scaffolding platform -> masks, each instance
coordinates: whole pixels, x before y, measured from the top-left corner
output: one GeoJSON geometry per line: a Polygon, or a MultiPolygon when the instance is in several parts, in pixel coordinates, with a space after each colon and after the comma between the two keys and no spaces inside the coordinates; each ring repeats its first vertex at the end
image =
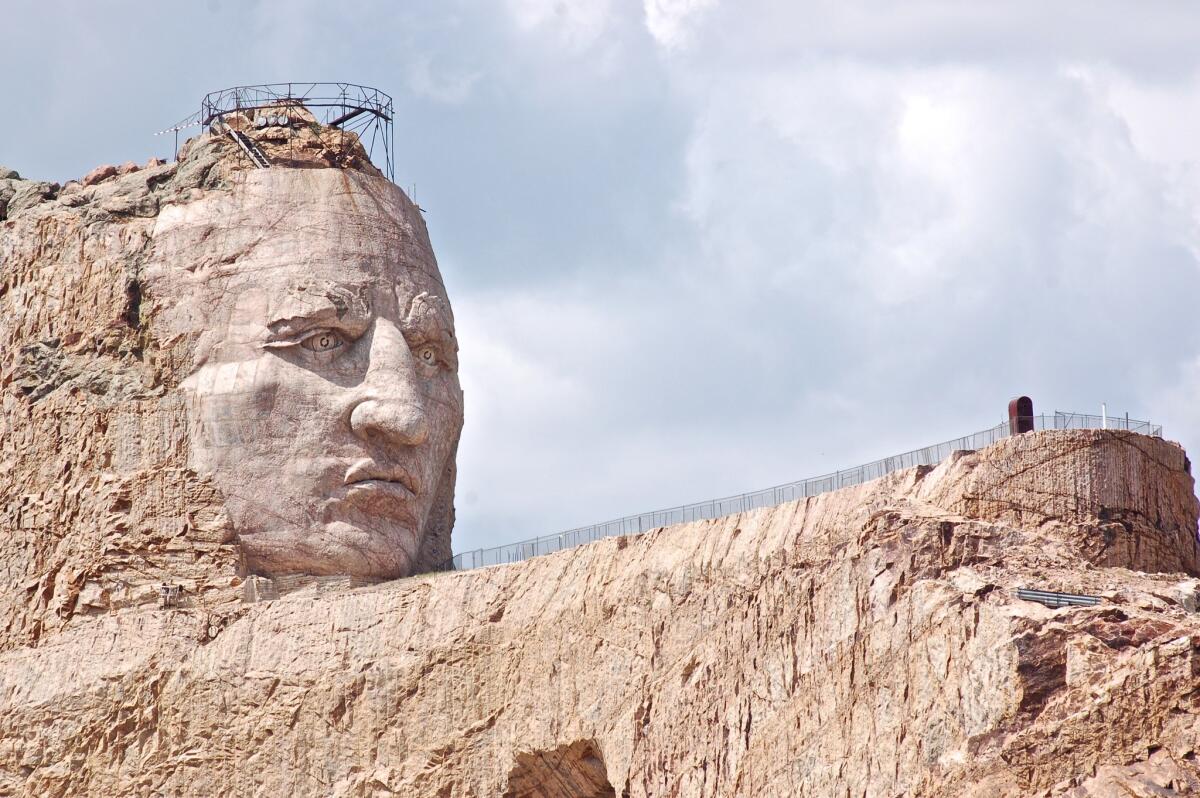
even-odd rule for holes
{"type": "MultiPolygon", "coordinates": [[[[302,109],[321,125],[354,133],[375,166],[391,181],[395,181],[393,124],[394,106],[392,97],[377,89],[356,84],[335,82],[262,84],[232,87],[209,93],[201,100],[200,109],[157,135],[174,133],[176,158],[179,150],[179,133],[193,127],[209,128],[224,134],[230,127],[226,117],[243,117],[253,120],[258,127],[277,124],[279,119],[287,119],[289,109],[302,109]]],[[[251,155],[250,159],[262,169],[266,166],[251,155]]]]}

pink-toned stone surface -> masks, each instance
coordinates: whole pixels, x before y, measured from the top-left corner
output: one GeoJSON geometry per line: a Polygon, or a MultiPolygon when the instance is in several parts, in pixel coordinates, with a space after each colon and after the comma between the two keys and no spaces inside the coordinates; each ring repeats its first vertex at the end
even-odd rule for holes
{"type": "Polygon", "coordinates": [[[1200,773],[1200,634],[1194,486],[1179,448],[1163,441],[1113,431],[1039,433],[802,502],[593,544],[510,566],[416,577],[357,589],[315,584],[244,608],[242,614],[214,631],[194,609],[133,608],[77,619],[39,644],[1,655],[0,787],[22,794],[141,794],[793,796],[799,795],[1028,796],[1185,795],[1200,773]],[[1025,586],[1100,595],[1101,605],[1053,610],[1014,597],[1025,586]]]}
{"type": "MultiPolygon", "coordinates": [[[[452,484],[455,388],[423,335],[453,329],[419,212],[372,168],[356,141],[303,119],[257,132],[248,119],[235,119],[278,165],[251,172],[228,137],[205,136],[186,144],[180,161],[121,174],[109,166],[65,187],[6,176],[0,191],[0,794],[35,795],[677,796],[1162,796],[1195,794],[1200,784],[1200,590],[1195,487],[1182,451],[1171,443],[1116,431],[1036,433],[802,502],[610,540],[514,565],[363,585],[371,569],[324,568],[320,545],[280,559],[252,552],[253,508],[279,513],[327,490],[311,462],[333,456],[345,480],[358,461],[354,413],[380,379],[409,406],[437,398],[425,436],[388,449],[421,485],[452,484]],[[1099,595],[1099,606],[1052,609],[1015,599],[1019,586],[1099,595]],[[332,341],[301,353],[308,330],[277,340],[278,324],[329,310],[340,320],[312,333],[332,341]],[[372,334],[339,326],[370,304],[372,334]],[[362,380],[324,369],[349,352],[362,380]],[[343,419],[350,426],[307,438],[312,423],[343,419]],[[159,606],[162,582],[182,587],[176,606],[159,606]],[[272,467],[293,479],[271,483],[272,467]]],[[[449,554],[450,497],[418,489],[430,502],[418,568],[449,554]]],[[[412,424],[414,415],[396,406],[370,409],[369,424],[412,424]]]]}
{"type": "Polygon", "coordinates": [[[311,125],[299,130],[290,167],[253,170],[227,136],[207,134],[187,143],[177,164],[150,163],[135,171],[104,167],[65,187],[8,177],[0,184],[0,648],[36,644],[77,617],[158,603],[162,583],[180,586],[186,601],[219,624],[241,612],[242,578],[248,573],[338,573],[379,579],[428,568],[449,558],[455,448],[462,415],[454,358],[453,322],[421,215],[397,187],[380,177],[353,136],[311,125]],[[325,336],[326,352],[306,347],[325,336]],[[330,159],[354,168],[328,168],[330,159]]]}
{"type": "Polygon", "coordinates": [[[91,171],[83,178],[82,183],[85,186],[92,186],[118,175],[119,171],[117,167],[113,165],[103,165],[97,167],[91,171]]]}
{"type": "Polygon", "coordinates": [[[464,418],[453,317],[420,213],[398,188],[382,178],[351,170],[276,168],[245,171],[233,187],[160,210],[152,235],[153,253],[143,275],[153,305],[147,325],[166,341],[194,341],[191,368],[180,386],[189,410],[189,467],[211,478],[222,495],[248,569],[261,574],[309,573],[394,578],[448,560],[457,442],[464,418]]]}

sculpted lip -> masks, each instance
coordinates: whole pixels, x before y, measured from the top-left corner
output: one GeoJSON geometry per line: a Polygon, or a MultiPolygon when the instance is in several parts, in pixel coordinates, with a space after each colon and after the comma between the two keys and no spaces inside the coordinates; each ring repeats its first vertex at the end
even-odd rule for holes
{"type": "Polygon", "coordinates": [[[356,462],[346,471],[343,484],[349,487],[370,487],[382,489],[392,493],[404,493],[406,498],[415,498],[420,492],[416,481],[406,470],[398,466],[383,466],[369,459],[364,459],[356,462]]]}
{"type": "Polygon", "coordinates": [[[340,499],[335,499],[334,506],[343,505],[346,509],[355,508],[356,512],[397,520],[415,526],[414,504],[419,493],[419,486],[409,472],[398,466],[382,465],[368,458],[354,462],[343,477],[344,493],[340,499]]]}
{"type": "Polygon", "coordinates": [[[332,513],[331,518],[356,518],[361,522],[373,518],[388,525],[398,522],[407,527],[415,527],[418,521],[416,513],[416,496],[406,485],[399,481],[365,478],[345,485],[341,491],[324,504],[324,513],[332,513]]]}
{"type": "Polygon", "coordinates": [[[371,479],[358,482],[346,486],[346,495],[334,505],[339,504],[347,510],[369,516],[396,521],[409,525],[416,525],[413,503],[414,495],[402,483],[371,479]]]}

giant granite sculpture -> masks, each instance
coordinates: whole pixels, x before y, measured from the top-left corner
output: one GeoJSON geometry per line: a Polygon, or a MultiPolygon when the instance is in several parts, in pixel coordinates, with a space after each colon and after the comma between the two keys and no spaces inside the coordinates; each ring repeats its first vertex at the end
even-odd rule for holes
{"type": "Polygon", "coordinates": [[[370,167],[358,147],[311,126],[286,168],[249,169],[225,136],[203,136],[185,149],[178,164],[103,169],[68,187],[0,178],[0,402],[0,794],[474,796],[601,798],[605,796],[1165,796],[1200,792],[1200,561],[1194,481],[1181,448],[1163,440],[1117,431],[1036,432],[850,488],[751,512],[608,540],[508,566],[376,582],[433,564],[448,552],[454,446],[461,421],[451,320],[418,212],[370,167]],[[328,573],[270,601],[243,602],[243,589],[254,574],[328,573]],[[1100,604],[1053,609],[1017,598],[1021,586],[1100,596],[1100,604]],[[162,607],[161,583],[182,586],[177,599],[162,607]]]}
{"type": "Polygon", "coordinates": [[[23,586],[4,597],[7,634],[28,641],[83,608],[99,609],[149,601],[164,580],[196,599],[246,574],[337,574],[368,579],[392,578],[436,566],[450,556],[456,445],[463,420],[453,320],[421,215],[401,191],[372,167],[355,138],[307,121],[289,147],[285,166],[251,169],[229,137],[213,132],[189,143],[178,163],[103,169],[64,187],[10,179],[0,181],[0,197],[9,219],[0,235],[3,269],[0,382],[5,385],[2,519],[18,533],[5,539],[6,561],[23,586]]]}
{"type": "Polygon", "coordinates": [[[264,574],[305,573],[394,578],[447,559],[453,512],[454,454],[463,418],[452,316],[419,212],[390,181],[354,170],[273,168],[247,171],[233,188],[162,209],[155,226],[145,286],[155,305],[152,327],[159,338],[194,341],[193,365],[181,385],[188,399],[192,468],[212,478],[225,499],[248,569],[264,574]]]}

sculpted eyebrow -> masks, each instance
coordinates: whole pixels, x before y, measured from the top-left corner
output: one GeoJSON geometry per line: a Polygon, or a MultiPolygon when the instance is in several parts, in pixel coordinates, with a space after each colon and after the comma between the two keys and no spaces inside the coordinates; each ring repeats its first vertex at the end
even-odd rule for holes
{"type": "Polygon", "coordinates": [[[329,288],[322,292],[293,290],[273,315],[267,326],[274,334],[285,334],[297,332],[318,325],[340,326],[353,330],[365,329],[371,317],[371,307],[357,292],[357,287],[338,286],[329,288]]]}
{"type": "Polygon", "coordinates": [[[331,306],[315,307],[306,310],[300,309],[280,316],[274,320],[269,322],[267,326],[272,333],[283,334],[290,332],[296,332],[308,327],[321,324],[339,324],[343,318],[338,314],[337,309],[331,306]]]}
{"type": "Polygon", "coordinates": [[[455,339],[453,328],[443,305],[444,301],[439,297],[423,292],[411,300],[408,311],[403,323],[403,327],[406,331],[417,332],[427,335],[435,335],[451,341],[455,339]]]}

